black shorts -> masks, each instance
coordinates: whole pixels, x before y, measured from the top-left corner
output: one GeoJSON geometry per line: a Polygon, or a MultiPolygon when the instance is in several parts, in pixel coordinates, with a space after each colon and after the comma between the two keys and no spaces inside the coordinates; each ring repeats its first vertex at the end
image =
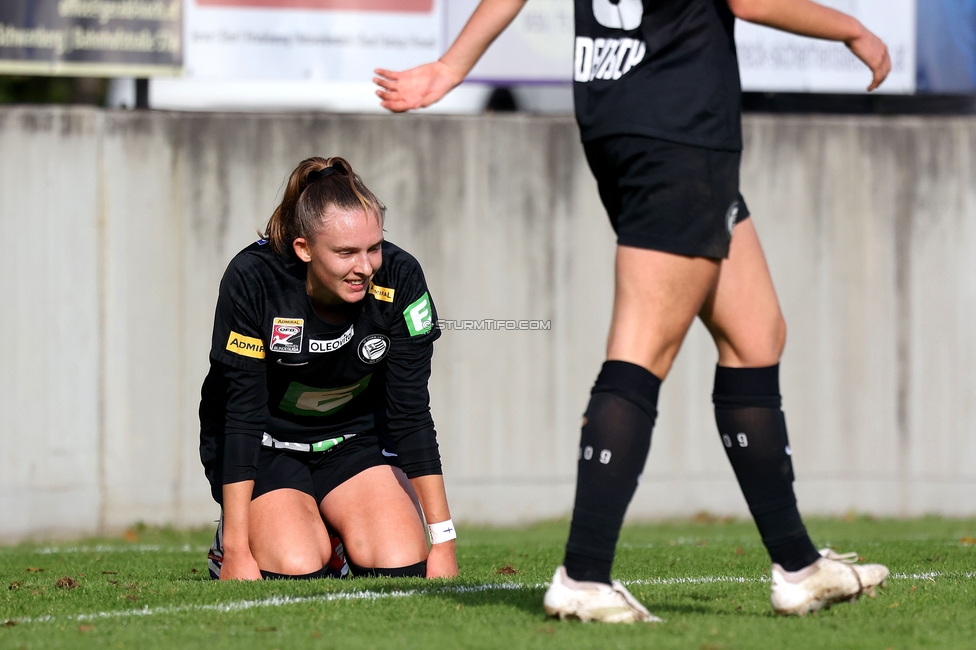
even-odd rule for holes
{"type": "MultiPolygon", "coordinates": [[[[370,468],[385,465],[396,465],[396,457],[384,455],[381,440],[375,435],[364,434],[352,438],[325,452],[304,452],[290,451],[262,446],[258,460],[257,475],[252,493],[252,500],[271,491],[288,488],[298,490],[312,496],[317,504],[331,491],[347,480],[370,468]]],[[[218,503],[222,501],[222,485],[212,485],[213,496],[218,503]]]]}
{"type": "Polygon", "coordinates": [[[620,245],[656,250],[688,256],[700,256],[719,259],[727,257],[733,226],[750,215],[739,190],[740,152],[713,150],[674,143],[643,136],[623,135],[605,137],[584,143],[584,150],[590,167],[596,178],[601,199],[606,209],[620,245]]]}

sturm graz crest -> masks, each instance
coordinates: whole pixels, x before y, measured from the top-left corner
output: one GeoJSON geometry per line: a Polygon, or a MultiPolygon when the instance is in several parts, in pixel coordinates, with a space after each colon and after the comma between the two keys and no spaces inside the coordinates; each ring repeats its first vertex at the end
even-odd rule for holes
{"type": "Polygon", "coordinates": [[[365,363],[370,364],[374,364],[383,359],[388,350],[390,342],[389,338],[381,334],[373,334],[363,339],[358,348],[358,353],[361,360],[365,363]]]}
{"type": "Polygon", "coordinates": [[[726,224],[729,237],[731,238],[733,234],[733,229],[737,222],[740,208],[739,200],[735,200],[729,207],[726,214],[726,224]]]}

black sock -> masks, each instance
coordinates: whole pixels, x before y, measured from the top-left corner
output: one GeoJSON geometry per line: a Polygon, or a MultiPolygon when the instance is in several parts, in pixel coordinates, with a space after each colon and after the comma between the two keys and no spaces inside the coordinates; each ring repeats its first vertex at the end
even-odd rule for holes
{"type": "Polygon", "coordinates": [[[427,561],[422,561],[415,564],[403,567],[387,568],[363,567],[350,562],[349,563],[351,571],[354,577],[418,577],[422,578],[426,577],[426,571],[427,561]]]}
{"type": "Polygon", "coordinates": [[[634,494],[648,454],[656,412],[656,406],[661,380],[642,367],[622,361],[606,361],[591,392],[591,397],[584,417],[579,454],[577,487],[573,515],[564,563],[568,576],[575,580],[609,583],[615,549],[626,510],[634,494]]]}
{"type": "Polygon", "coordinates": [[[762,368],[716,368],[713,398],[718,429],[724,446],[750,510],[773,562],[780,564],[786,571],[795,571],[810,565],[820,557],[808,535],[798,511],[792,485],[794,478],[785,420],[781,407],[778,377],[779,365],[762,368]]]}
{"type": "Polygon", "coordinates": [[[292,580],[306,580],[322,578],[337,578],[341,577],[327,565],[319,570],[308,574],[296,575],[282,574],[261,570],[261,574],[264,579],[269,580],[285,579],[292,580]]]}

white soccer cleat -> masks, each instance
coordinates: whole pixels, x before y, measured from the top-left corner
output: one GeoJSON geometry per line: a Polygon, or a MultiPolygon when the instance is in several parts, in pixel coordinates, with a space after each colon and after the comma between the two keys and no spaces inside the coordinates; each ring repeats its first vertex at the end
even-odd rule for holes
{"type": "Polygon", "coordinates": [[[544,608],[548,616],[561,618],[577,618],[584,622],[595,621],[611,623],[664,622],[659,618],[653,615],[618,581],[613,581],[612,585],[594,582],[580,582],[569,578],[563,566],[559,566],[544,597],[544,608]]]}
{"type": "Polygon", "coordinates": [[[886,566],[878,564],[857,565],[858,554],[854,553],[838,554],[830,549],[824,549],[820,551],[822,557],[810,566],[795,572],[787,572],[778,564],[772,564],[771,604],[776,613],[802,616],[809,612],[816,612],[835,603],[847,601],[854,603],[863,593],[875,598],[877,586],[883,586],[889,572],[886,566]]]}
{"type": "Polygon", "coordinates": [[[219,580],[220,573],[223,559],[222,534],[223,530],[223,513],[221,512],[214,540],[208,553],[208,568],[211,578],[215,580],[219,580]]]}

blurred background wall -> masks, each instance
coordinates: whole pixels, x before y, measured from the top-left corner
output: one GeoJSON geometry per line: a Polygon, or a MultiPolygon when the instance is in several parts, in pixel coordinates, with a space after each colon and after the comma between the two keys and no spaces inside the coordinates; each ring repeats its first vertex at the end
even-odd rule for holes
{"type": "MultiPolygon", "coordinates": [[[[229,258],[253,240],[275,204],[288,171],[307,155],[345,155],[388,206],[388,237],[420,258],[443,320],[536,319],[552,323],[547,331],[445,331],[436,348],[431,396],[455,519],[471,522],[508,523],[565,515],[572,505],[579,420],[602,357],[612,295],[613,238],[570,118],[499,115],[489,117],[209,114],[109,111],[93,108],[0,108],[0,229],[6,240],[0,259],[0,339],[7,342],[0,378],[0,539],[113,531],[136,521],[194,527],[217,518],[197,455],[197,403],[207,359],[218,282],[229,258]]],[[[746,117],[742,188],[761,235],[790,329],[782,377],[801,508],[808,513],[976,515],[976,178],[976,118],[757,116],[746,117]]],[[[747,514],[714,426],[709,398],[716,353],[704,329],[696,323],[663,390],[652,452],[629,516],[643,518],[708,512],[747,514]]]]}

